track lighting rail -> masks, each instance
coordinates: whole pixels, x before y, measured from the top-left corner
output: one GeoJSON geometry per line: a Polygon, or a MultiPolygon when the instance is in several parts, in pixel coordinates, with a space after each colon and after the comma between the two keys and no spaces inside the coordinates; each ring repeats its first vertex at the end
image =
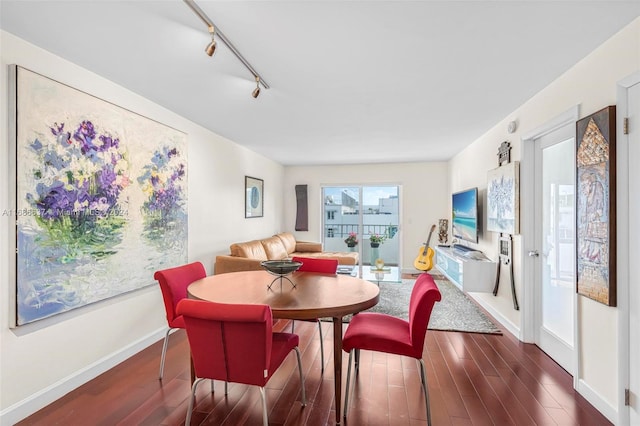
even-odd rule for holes
{"type": "Polygon", "coordinates": [[[238,50],[233,44],[224,34],[212,21],[200,7],[196,4],[194,0],[183,0],[189,7],[205,24],[209,28],[215,28],[215,35],[223,42],[254,77],[258,83],[262,85],[265,89],[269,89],[270,87],[262,77],[248,61],[238,50]]]}

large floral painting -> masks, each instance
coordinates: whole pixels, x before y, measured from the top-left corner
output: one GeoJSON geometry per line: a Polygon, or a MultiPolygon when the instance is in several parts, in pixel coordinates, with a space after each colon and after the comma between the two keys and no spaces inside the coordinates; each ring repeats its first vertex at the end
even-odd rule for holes
{"type": "Polygon", "coordinates": [[[21,325],[153,284],[154,270],[186,262],[187,257],[187,166],[186,134],[20,67],[14,67],[16,127],[16,264],[15,325],[21,325]]]}

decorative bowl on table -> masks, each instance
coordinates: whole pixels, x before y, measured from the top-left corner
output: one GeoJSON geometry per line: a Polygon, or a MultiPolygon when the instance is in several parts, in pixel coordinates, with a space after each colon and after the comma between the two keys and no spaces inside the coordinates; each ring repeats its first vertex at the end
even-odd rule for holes
{"type": "Polygon", "coordinates": [[[299,269],[303,264],[300,262],[285,260],[269,260],[261,262],[261,266],[269,272],[276,275],[286,275],[295,271],[299,269]]]}
{"type": "Polygon", "coordinates": [[[286,260],[270,260],[261,262],[261,266],[270,273],[277,276],[268,286],[269,290],[272,284],[280,277],[280,283],[282,286],[282,279],[285,278],[291,283],[293,287],[296,287],[295,283],[285,276],[297,270],[302,266],[301,262],[286,260]]]}

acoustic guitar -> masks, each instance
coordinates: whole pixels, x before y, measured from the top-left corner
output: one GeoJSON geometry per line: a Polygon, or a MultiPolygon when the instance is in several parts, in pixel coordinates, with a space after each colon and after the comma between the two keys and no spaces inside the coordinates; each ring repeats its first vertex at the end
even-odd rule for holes
{"type": "Polygon", "coordinates": [[[425,272],[431,270],[433,266],[433,261],[434,251],[429,245],[432,234],[437,226],[435,224],[431,227],[427,241],[421,249],[417,257],[414,261],[414,267],[417,269],[425,272]]]}

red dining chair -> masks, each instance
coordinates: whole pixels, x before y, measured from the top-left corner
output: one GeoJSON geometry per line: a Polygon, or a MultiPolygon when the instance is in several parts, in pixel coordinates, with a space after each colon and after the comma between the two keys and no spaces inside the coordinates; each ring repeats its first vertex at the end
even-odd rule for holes
{"type": "Polygon", "coordinates": [[[290,260],[294,261],[301,262],[302,266],[297,270],[303,272],[311,272],[327,274],[336,274],[339,260],[335,259],[313,258],[299,257],[295,256],[290,260]]]}
{"type": "Polygon", "coordinates": [[[176,313],[176,305],[183,299],[187,297],[187,287],[196,280],[206,277],[206,272],[204,266],[199,261],[188,264],[155,272],[154,277],[159,283],[163,297],[168,325],[164,340],[161,358],[159,377],[161,381],[163,377],[163,372],[168,344],[169,334],[173,329],[185,329],[183,317],[176,313]]]}
{"type": "Polygon", "coordinates": [[[355,375],[358,371],[359,349],[375,351],[411,357],[419,361],[422,387],[424,392],[428,425],[431,425],[431,416],[424,360],[422,358],[424,343],[428,324],[432,310],[436,302],[441,300],[441,294],[432,276],[427,273],[422,273],[419,277],[413,287],[409,305],[409,321],[381,313],[363,312],[353,316],[343,337],[343,350],[349,353],[349,360],[345,395],[344,418],[347,419],[352,360],[355,351],[356,357],[355,375]]]}
{"type": "MultiPolygon", "coordinates": [[[[301,272],[310,272],[335,275],[337,273],[338,261],[337,259],[307,258],[294,256],[291,261],[297,261],[302,263],[302,266],[297,270],[301,272]]],[[[325,364],[324,355],[322,325],[320,319],[312,319],[310,320],[301,320],[304,321],[310,321],[317,322],[320,340],[321,358],[321,373],[323,373],[325,364]]],[[[292,321],[292,333],[294,330],[294,321],[292,321]]]]}
{"type": "Polygon", "coordinates": [[[306,406],[306,399],[299,346],[299,336],[291,333],[279,333],[272,330],[273,321],[271,308],[267,305],[247,304],[224,304],[192,299],[184,299],[178,304],[177,313],[184,318],[196,379],[193,383],[185,425],[190,425],[195,395],[198,384],[203,380],[208,379],[259,386],[261,394],[264,426],[268,425],[266,398],[264,387],[272,375],[279,367],[291,351],[295,349],[300,377],[302,407],[306,406]]]}

